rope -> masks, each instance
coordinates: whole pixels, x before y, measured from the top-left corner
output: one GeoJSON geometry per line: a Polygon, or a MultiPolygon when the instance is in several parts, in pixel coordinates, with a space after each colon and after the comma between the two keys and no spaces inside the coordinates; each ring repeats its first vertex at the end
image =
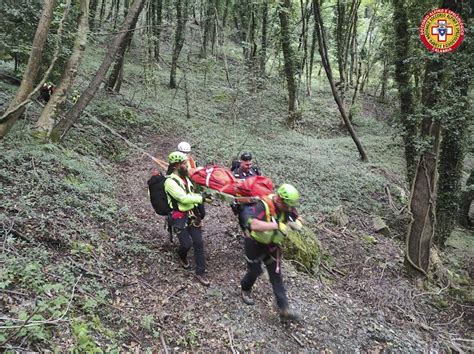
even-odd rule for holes
{"type": "Polygon", "coordinates": [[[162,160],[156,158],[144,150],[121,135],[114,129],[91,114],[86,111],[83,112],[90,118],[108,130],[114,135],[118,137],[124,141],[128,146],[133,148],[140,152],[144,155],[148,157],[156,163],[161,167],[166,170],[168,167],[168,163],[162,160]]]}

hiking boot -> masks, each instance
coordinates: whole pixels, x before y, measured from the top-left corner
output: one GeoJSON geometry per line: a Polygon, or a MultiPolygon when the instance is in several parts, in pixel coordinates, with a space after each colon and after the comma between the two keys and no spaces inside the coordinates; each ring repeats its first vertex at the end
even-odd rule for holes
{"type": "Polygon", "coordinates": [[[183,260],[184,259],[179,258],[180,265],[181,265],[183,269],[188,269],[190,268],[190,264],[188,260],[187,259],[183,260]]]}
{"type": "Polygon", "coordinates": [[[203,285],[205,286],[209,286],[210,285],[210,281],[208,280],[206,275],[204,274],[195,274],[196,279],[203,285]]]}
{"type": "Polygon", "coordinates": [[[296,322],[300,320],[301,316],[301,314],[296,310],[288,308],[284,308],[286,309],[280,309],[279,313],[280,317],[280,320],[285,321],[294,321],[296,322]]]}
{"type": "Polygon", "coordinates": [[[254,305],[255,303],[255,302],[251,295],[251,291],[246,291],[242,290],[241,292],[241,296],[244,303],[248,305],[254,305]]]}

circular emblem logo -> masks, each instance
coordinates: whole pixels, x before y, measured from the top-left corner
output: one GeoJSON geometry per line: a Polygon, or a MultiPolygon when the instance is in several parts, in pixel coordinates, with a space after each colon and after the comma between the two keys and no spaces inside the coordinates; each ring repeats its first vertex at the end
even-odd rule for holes
{"type": "Polygon", "coordinates": [[[433,52],[442,53],[454,51],[461,43],[464,37],[464,26],[461,17],[456,13],[448,9],[435,9],[425,15],[419,28],[420,37],[427,49],[433,52]]]}

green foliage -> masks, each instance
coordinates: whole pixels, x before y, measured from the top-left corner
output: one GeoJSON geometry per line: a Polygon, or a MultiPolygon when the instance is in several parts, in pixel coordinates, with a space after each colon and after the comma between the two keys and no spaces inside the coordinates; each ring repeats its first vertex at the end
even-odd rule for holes
{"type": "Polygon", "coordinates": [[[2,30],[0,33],[0,60],[11,60],[15,59],[19,62],[26,63],[31,49],[31,44],[41,12],[41,1],[37,0],[33,1],[22,0],[16,1],[7,0],[0,3],[0,27],[2,30]]]}
{"type": "Polygon", "coordinates": [[[71,351],[74,352],[101,353],[102,351],[95,343],[94,339],[91,333],[90,324],[87,322],[81,320],[77,320],[72,323],[71,327],[73,335],[75,340],[75,344],[71,351]]]}
{"type": "Polygon", "coordinates": [[[197,329],[193,327],[192,327],[186,334],[181,336],[176,340],[176,344],[181,346],[188,347],[195,347],[200,344],[199,343],[199,333],[197,329]]]}
{"type": "Polygon", "coordinates": [[[72,244],[71,253],[74,255],[82,255],[88,257],[91,255],[95,248],[92,244],[85,242],[78,241],[74,241],[72,244]]]}
{"type": "MultiPolygon", "coordinates": [[[[16,1],[9,0],[0,2],[0,28],[4,29],[0,33],[0,60],[9,61],[15,61],[15,64],[19,64],[23,65],[27,62],[31,48],[32,43],[42,10],[42,1],[34,0],[24,0],[16,1]]],[[[56,41],[60,39],[61,43],[57,63],[48,80],[58,82],[62,74],[62,69],[71,53],[71,50],[75,36],[77,26],[75,20],[77,16],[79,8],[78,4],[73,2],[67,18],[63,27],[63,32],[58,39],[57,33],[62,16],[65,9],[65,2],[57,2],[53,13],[53,17],[47,41],[45,47],[39,77],[42,77],[52,59],[56,41]]]]}
{"type": "Polygon", "coordinates": [[[154,315],[150,314],[148,314],[141,319],[141,326],[145,329],[150,332],[153,332],[155,325],[155,319],[154,315]]]}
{"type": "Polygon", "coordinates": [[[302,231],[295,231],[291,230],[288,234],[283,243],[283,253],[286,259],[287,258],[295,261],[295,265],[297,269],[313,274],[317,272],[320,264],[322,251],[321,249],[321,245],[313,231],[307,227],[303,227],[302,231]]]}

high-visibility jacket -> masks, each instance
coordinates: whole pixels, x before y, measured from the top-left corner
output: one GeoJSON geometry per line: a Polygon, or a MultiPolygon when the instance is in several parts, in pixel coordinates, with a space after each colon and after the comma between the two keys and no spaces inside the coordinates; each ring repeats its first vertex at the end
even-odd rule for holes
{"type": "Polygon", "coordinates": [[[203,197],[199,194],[193,193],[194,187],[190,179],[187,176],[184,180],[176,174],[172,173],[173,174],[169,175],[164,184],[165,191],[169,197],[168,196],[168,201],[170,208],[175,209],[173,206],[173,199],[177,204],[178,210],[184,212],[188,211],[192,209],[203,202],[203,197]]]}
{"type": "Polygon", "coordinates": [[[280,212],[277,212],[272,200],[271,196],[258,201],[254,204],[246,206],[243,208],[241,216],[243,222],[252,238],[258,242],[265,244],[281,244],[284,236],[279,230],[255,231],[250,229],[250,225],[254,219],[268,222],[275,221],[284,221],[285,217],[284,213],[280,212]]]}

